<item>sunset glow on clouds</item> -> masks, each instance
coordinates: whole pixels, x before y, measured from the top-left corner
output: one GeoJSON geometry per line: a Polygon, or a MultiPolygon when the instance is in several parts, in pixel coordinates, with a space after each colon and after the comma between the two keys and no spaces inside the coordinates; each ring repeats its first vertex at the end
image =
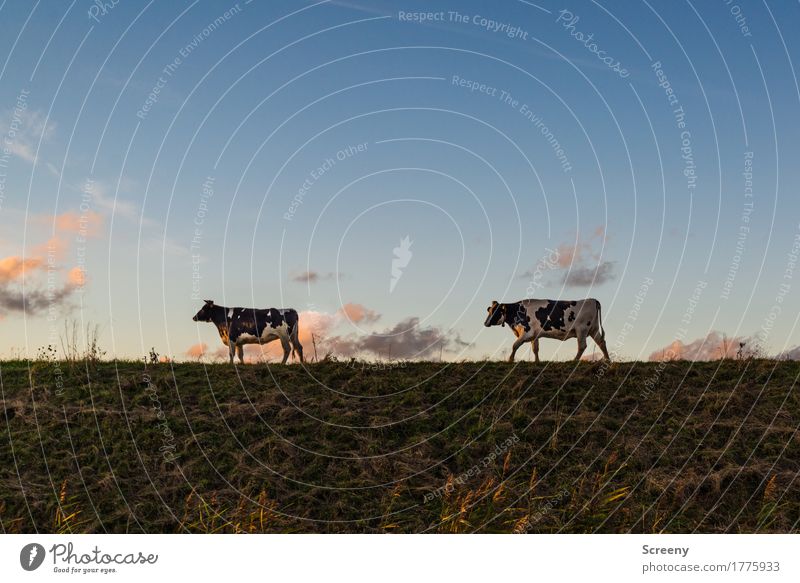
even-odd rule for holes
{"type": "Polygon", "coordinates": [[[206,354],[208,349],[208,345],[203,342],[192,345],[188,348],[185,353],[189,358],[196,359],[202,358],[206,354]]]}
{"type": "Polygon", "coordinates": [[[21,277],[26,273],[40,269],[44,264],[44,259],[37,257],[24,259],[18,256],[11,256],[0,259],[0,283],[9,282],[21,277]]]}
{"type": "Polygon", "coordinates": [[[84,266],[66,267],[63,263],[68,257],[71,246],[81,237],[97,238],[101,236],[102,216],[92,212],[80,215],[74,212],[67,212],[49,218],[37,217],[37,222],[49,221],[57,232],[44,243],[33,246],[30,253],[25,256],[15,255],[0,258],[0,313],[15,312],[34,317],[62,307],[69,309],[68,302],[74,293],[88,283],[84,266]],[[23,280],[25,284],[24,292],[22,286],[23,280]]]}
{"type": "Polygon", "coordinates": [[[72,267],[68,272],[67,277],[68,281],[71,285],[81,287],[86,284],[86,275],[84,270],[80,267],[72,267]]]}
{"type": "Polygon", "coordinates": [[[373,310],[367,308],[361,304],[353,303],[346,303],[339,309],[340,313],[349,320],[355,323],[365,322],[370,323],[374,322],[380,319],[380,314],[373,310]]]}
{"type": "Polygon", "coordinates": [[[687,343],[677,340],[662,348],[651,353],[648,360],[652,361],[677,360],[704,361],[747,357],[754,354],[759,355],[756,338],[742,336],[728,337],[718,331],[713,331],[703,338],[699,338],[687,343]]]}

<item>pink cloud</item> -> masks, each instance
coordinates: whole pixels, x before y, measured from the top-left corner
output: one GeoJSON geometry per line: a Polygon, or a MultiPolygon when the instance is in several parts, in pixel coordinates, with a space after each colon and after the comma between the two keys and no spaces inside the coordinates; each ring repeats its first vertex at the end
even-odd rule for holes
{"type": "Polygon", "coordinates": [[[202,341],[201,343],[195,344],[191,346],[186,350],[185,354],[191,358],[199,359],[203,357],[207,353],[208,345],[202,341]]]}
{"type": "Polygon", "coordinates": [[[649,357],[649,361],[660,361],[679,360],[702,361],[718,360],[724,358],[735,358],[742,355],[748,356],[758,349],[751,338],[743,336],[727,337],[713,330],[706,337],[697,339],[687,344],[680,340],[676,340],[658,350],[654,351],[649,357]]]}
{"type": "Polygon", "coordinates": [[[72,294],[86,283],[86,275],[82,268],[75,267],[66,272],[66,281],[57,287],[48,279],[51,272],[60,272],[63,268],[55,262],[65,254],[66,244],[60,237],[52,237],[47,243],[33,247],[33,253],[25,258],[15,255],[0,258],[0,313],[9,312],[23,312],[30,316],[52,311],[62,305],[67,305],[72,294]],[[24,276],[32,278],[32,282],[26,284],[24,293],[22,287],[16,281],[24,276]],[[48,271],[47,286],[43,276],[31,277],[37,274],[43,274],[48,271]]]}
{"type": "Polygon", "coordinates": [[[562,243],[557,247],[558,255],[558,265],[563,268],[568,268],[574,266],[585,267],[588,260],[599,261],[601,256],[601,250],[607,239],[605,230],[605,226],[601,225],[594,229],[588,240],[583,240],[579,237],[575,243],[562,243]]]}
{"type": "Polygon", "coordinates": [[[9,282],[15,280],[28,272],[44,268],[45,263],[44,259],[40,257],[23,258],[19,256],[10,256],[0,259],[0,282],[9,282]]]}
{"type": "Polygon", "coordinates": [[[74,286],[79,287],[83,287],[86,283],[86,275],[85,270],[81,267],[74,267],[68,271],[67,278],[69,283],[74,286]]]}
{"type": "Polygon", "coordinates": [[[339,313],[352,322],[357,323],[363,322],[370,323],[377,321],[380,317],[379,313],[373,310],[366,308],[364,305],[356,303],[346,303],[339,309],[339,313]]]}

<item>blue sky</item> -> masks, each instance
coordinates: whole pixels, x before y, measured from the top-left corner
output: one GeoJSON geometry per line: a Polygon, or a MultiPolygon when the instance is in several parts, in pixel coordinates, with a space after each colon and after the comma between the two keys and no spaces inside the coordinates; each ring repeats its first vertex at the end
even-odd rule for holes
{"type": "MultiPolygon", "coordinates": [[[[58,4],[11,1],[0,3],[0,126],[5,146],[0,164],[0,354],[29,353],[55,339],[65,318],[97,323],[109,354],[138,358],[150,349],[181,359],[194,344],[212,353],[220,344],[213,329],[190,321],[204,297],[224,305],[297,307],[325,350],[373,358],[389,356],[368,350],[370,335],[391,333],[413,358],[501,358],[513,339],[507,330],[481,326],[489,303],[532,297],[599,298],[610,346],[619,358],[646,358],[668,346],[706,356],[719,338],[756,337],[771,355],[799,345],[796,277],[791,254],[800,230],[797,165],[800,100],[795,68],[800,7],[795,3],[583,2],[259,2],[98,3],[79,1],[58,4]],[[407,236],[411,255],[390,292],[394,251],[407,236]],[[549,249],[558,250],[558,261],[548,264],[549,249]]],[[[569,358],[575,343],[543,342],[543,357],[569,358]]]]}

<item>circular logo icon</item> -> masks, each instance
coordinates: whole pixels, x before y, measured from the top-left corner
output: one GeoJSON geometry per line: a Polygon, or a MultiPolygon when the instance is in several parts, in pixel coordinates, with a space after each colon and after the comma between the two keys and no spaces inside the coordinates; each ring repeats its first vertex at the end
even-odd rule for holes
{"type": "Polygon", "coordinates": [[[45,550],[43,546],[37,543],[30,543],[23,547],[20,553],[20,563],[23,569],[27,571],[33,571],[40,567],[45,558],[45,550]]]}

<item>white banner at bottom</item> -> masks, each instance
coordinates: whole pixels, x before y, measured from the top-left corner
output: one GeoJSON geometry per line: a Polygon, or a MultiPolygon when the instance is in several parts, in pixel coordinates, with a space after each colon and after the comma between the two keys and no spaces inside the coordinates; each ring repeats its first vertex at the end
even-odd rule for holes
{"type": "Polygon", "coordinates": [[[757,581],[800,581],[800,538],[796,535],[75,535],[33,535],[0,535],[0,580],[5,581],[99,581],[120,582],[179,578],[184,581],[232,580],[239,577],[256,575],[266,580],[284,581],[367,582],[452,581],[557,580],[644,581],[650,580],[757,581]]]}

